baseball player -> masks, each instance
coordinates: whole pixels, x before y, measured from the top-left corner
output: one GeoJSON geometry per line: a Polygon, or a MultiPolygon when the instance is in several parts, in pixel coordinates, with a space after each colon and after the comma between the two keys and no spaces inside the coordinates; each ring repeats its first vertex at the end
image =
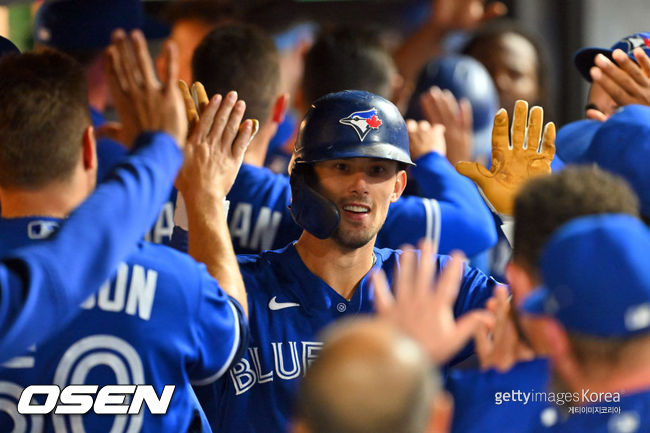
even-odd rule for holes
{"type": "MultiPolygon", "coordinates": [[[[207,385],[221,376],[245,346],[247,336],[245,291],[227,232],[223,207],[213,205],[223,199],[235,175],[252,132],[253,121],[245,121],[238,130],[245,106],[233,92],[223,98],[215,97],[206,105],[200,122],[194,126],[186,147],[187,159],[176,184],[187,193],[189,221],[195,221],[196,207],[204,210],[212,222],[208,229],[197,223],[191,227],[218,250],[196,252],[206,267],[167,247],[141,242],[115,270],[112,278],[81,304],[81,310],[60,332],[8,361],[0,369],[3,401],[0,431],[28,429],[51,431],[185,431],[200,415],[189,381],[207,385]],[[71,384],[105,385],[148,384],[169,404],[163,415],[153,415],[151,409],[143,409],[127,416],[96,415],[94,411],[78,416],[28,416],[18,413],[15,403],[24,388],[33,384],[54,384],[62,389],[71,384]],[[199,191],[211,201],[209,207],[191,192],[199,191]],[[206,266],[219,282],[209,275],[206,266]]],[[[14,128],[0,127],[2,136],[0,194],[3,204],[0,231],[3,241],[0,254],[41,241],[56,231],[61,220],[94,189],[96,171],[96,156],[82,72],[73,60],[55,52],[36,53],[2,59],[2,106],[12,108],[2,112],[2,125],[12,124],[14,128]]],[[[176,85],[177,69],[175,53],[168,45],[168,82],[158,84],[142,33],[136,31],[129,37],[117,31],[108,58],[112,70],[109,77],[116,105],[124,116],[134,116],[144,132],[165,127],[176,131],[177,139],[184,139],[187,129],[182,99],[176,85]]],[[[45,404],[39,394],[35,402],[45,404]]]]}
{"type": "MultiPolygon", "coordinates": [[[[111,179],[104,183],[77,209],[67,219],[54,238],[29,247],[5,252],[0,269],[0,349],[0,362],[4,362],[35,344],[39,343],[68,324],[77,306],[97,289],[128,253],[155,216],[160,205],[167,197],[169,188],[181,163],[182,155],[175,142],[182,146],[185,140],[172,139],[164,134],[150,134],[142,139],[122,168],[116,171],[111,179]],[[125,223],[118,226],[113,223],[127,213],[131,216],[125,223]]],[[[16,47],[7,39],[0,37],[0,54],[19,53],[16,47]]]]}
{"type": "MultiPolygon", "coordinates": [[[[510,432],[528,432],[540,425],[549,427],[560,421],[559,413],[551,400],[518,397],[503,397],[504,393],[514,391],[547,393],[554,390],[551,384],[547,344],[539,331],[541,321],[522,316],[511,310],[507,292],[500,287],[495,290],[495,297],[488,302],[488,308],[495,314],[495,323],[477,333],[475,346],[483,370],[452,370],[447,377],[447,387],[454,397],[455,405],[452,432],[503,432],[505,427],[510,432]],[[488,339],[488,331],[494,337],[488,339]]],[[[541,276],[536,266],[546,243],[556,229],[578,216],[626,212],[631,218],[639,216],[638,199],[623,181],[595,167],[569,167],[560,173],[530,181],[518,194],[515,203],[515,242],[514,257],[508,268],[508,281],[512,290],[514,309],[540,284],[541,276]]],[[[381,315],[393,320],[423,344],[434,360],[448,359],[451,345],[441,343],[451,339],[427,330],[445,318],[435,297],[436,293],[432,294],[433,310],[427,310],[425,299],[417,288],[410,288],[407,282],[396,282],[399,292],[410,290],[392,302],[390,296],[377,297],[381,315]],[[420,314],[411,313],[417,307],[420,314]]],[[[464,327],[460,321],[456,324],[445,322],[434,328],[452,330],[464,327]]],[[[410,281],[411,285],[426,279],[420,276],[410,281]]]]}
{"type": "Polygon", "coordinates": [[[540,400],[527,402],[495,401],[496,393],[513,390],[551,392],[547,346],[539,338],[539,321],[531,320],[518,314],[516,309],[541,280],[537,265],[544,246],[554,231],[569,220],[586,215],[614,213],[626,213],[637,218],[639,211],[638,199],[622,180],[594,167],[568,167],[559,173],[530,181],[517,195],[514,207],[515,224],[513,257],[506,269],[507,280],[512,291],[512,308],[506,292],[497,290],[494,300],[487,302],[496,315],[496,326],[490,330],[495,339],[488,339],[488,327],[477,334],[475,347],[484,371],[455,371],[450,374],[447,385],[456,402],[452,432],[502,432],[504,423],[514,432],[525,432],[541,423],[551,425],[557,418],[552,404],[540,400]]]}
{"type": "Polygon", "coordinates": [[[555,379],[561,388],[572,394],[572,404],[567,416],[561,417],[551,427],[542,425],[535,431],[568,432],[600,432],[617,433],[650,431],[650,376],[648,372],[650,357],[650,279],[647,273],[647,257],[650,250],[650,231],[639,219],[622,213],[578,218],[566,224],[554,233],[540,257],[540,273],[544,284],[523,301],[523,314],[545,318],[540,321],[540,334],[545,335],[555,379]],[[591,269],[589,273],[576,272],[576,264],[582,269],[591,269]]]}
{"type": "MultiPolygon", "coordinates": [[[[248,294],[251,332],[251,340],[246,353],[223,378],[211,385],[195,389],[214,431],[256,431],[277,432],[286,431],[294,388],[321,348],[316,334],[326,325],[341,318],[373,311],[373,292],[368,276],[371,270],[382,269],[391,276],[400,251],[374,248],[377,234],[385,219],[390,204],[400,197],[406,182],[405,168],[412,165],[405,122],[395,106],[381,97],[363,91],[345,91],[328,95],[316,101],[303,122],[294,151],[290,180],[292,193],[291,215],[304,230],[298,240],[282,249],[249,256],[240,256],[240,266],[248,294]]],[[[453,310],[456,315],[481,307],[497,283],[475,269],[463,265],[463,283],[453,310]]],[[[440,255],[435,266],[439,268],[448,259],[440,255]]]]}
{"type": "MultiPolygon", "coordinates": [[[[492,217],[471,182],[456,173],[443,156],[433,151],[437,140],[420,140],[422,144],[416,153],[413,146],[412,152],[417,166],[411,169],[412,175],[420,181],[423,197],[403,197],[391,205],[388,217],[376,241],[382,247],[397,247],[405,242],[416,243],[422,236],[434,239],[440,246],[440,251],[444,253],[460,248],[468,254],[475,254],[492,246],[497,239],[492,217]]],[[[221,93],[224,80],[217,79],[229,72],[222,59],[241,59],[231,64],[240,72],[229,76],[227,82],[247,94],[246,100],[256,101],[254,106],[260,117],[260,132],[247,152],[259,153],[258,149],[265,150],[286,105],[286,96],[275,96],[273,83],[249,83],[251,74],[264,66],[268,80],[273,78],[272,72],[277,66],[277,58],[268,54],[248,55],[261,52],[268,44],[263,36],[249,26],[231,25],[217,30],[210,34],[195,51],[194,61],[194,78],[205,84],[208,94],[221,93]]],[[[281,248],[301,235],[301,227],[296,225],[288,209],[291,191],[288,178],[257,166],[247,156],[228,198],[231,204],[228,218],[231,235],[237,253],[256,253],[270,249],[281,248]]],[[[176,229],[174,244],[183,245],[183,235],[176,229]]],[[[344,76],[330,81],[342,83],[352,79],[344,76]]],[[[356,63],[351,61],[349,69],[356,63]]]]}

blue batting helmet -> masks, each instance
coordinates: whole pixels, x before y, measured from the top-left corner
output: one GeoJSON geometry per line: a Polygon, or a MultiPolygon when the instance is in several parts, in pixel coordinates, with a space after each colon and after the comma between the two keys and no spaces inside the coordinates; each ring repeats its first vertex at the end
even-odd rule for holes
{"type": "Polygon", "coordinates": [[[324,239],[330,236],[338,225],[341,216],[336,205],[316,191],[312,168],[313,163],[335,159],[361,157],[386,159],[409,165],[414,165],[410,158],[408,134],[405,122],[397,108],[388,100],[368,92],[349,90],[326,95],[315,101],[300,126],[290,167],[290,175],[292,194],[290,210],[295,222],[310,233],[319,238],[324,239]]]}

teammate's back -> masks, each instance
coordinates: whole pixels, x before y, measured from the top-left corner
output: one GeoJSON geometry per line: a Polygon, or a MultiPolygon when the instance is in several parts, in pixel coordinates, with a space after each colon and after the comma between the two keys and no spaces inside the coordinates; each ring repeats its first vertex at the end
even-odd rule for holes
{"type": "MultiPolygon", "coordinates": [[[[121,431],[140,425],[143,432],[184,431],[198,413],[193,413],[194,403],[190,383],[206,384],[219,378],[233,359],[242,342],[238,316],[243,314],[239,308],[207,273],[204,266],[198,264],[188,256],[162,246],[141,242],[126,262],[120,264],[114,277],[82,305],[83,310],[70,325],[53,339],[8,362],[0,370],[2,382],[14,384],[19,391],[32,384],[56,384],[62,389],[71,384],[111,385],[116,384],[152,384],[160,400],[165,385],[176,385],[166,416],[154,415],[146,408],[127,418],[104,415],[85,415],[82,422],[86,431],[109,431],[112,425],[122,425],[121,431]]],[[[4,240],[0,248],[0,255],[12,248],[38,241],[33,238],[52,228],[56,221],[46,218],[30,217],[0,220],[0,234],[4,240]]],[[[76,416],[44,417],[45,431],[58,430],[57,426],[75,422],[76,416]]],[[[10,431],[17,424],[0,416],[0,431],[10,431]]],[[[31,426],[37,421],[31,416],[31,426]]]]}

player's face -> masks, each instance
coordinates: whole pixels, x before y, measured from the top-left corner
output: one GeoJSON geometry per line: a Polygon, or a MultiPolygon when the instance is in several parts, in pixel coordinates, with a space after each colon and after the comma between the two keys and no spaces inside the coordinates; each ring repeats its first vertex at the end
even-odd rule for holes
{"type": "Polygon", "coordinates": [[[593,109],[601,113],[607,118],[614,114],[619,107],[617,103],[611,98],[599,84],[593,83],[589,91],[587,104],[585,108],[586,110],[586,117],[595,120],[605,120],[596,113],[592,112],[593,109]]]}
{"type": "Polygon", "coordinates": [[[337,244],[349,249],[359,248],[374,240],[386,217],[390,203],[396,201],[403,191],[406,184],[406,173],[402,170],[398,170],[398,165],[395,161],[367,158],[350,158],[322,162],[315,165],[315,170],[319,184],[320,192],[335,203],[339,209],[341,216],[340,222],[335,232],[331,237],[337,244]]]}
{"type": "Polygon", "coordinates": [[[538,58],[534,47],[526,38],[514,33],[507,33],[500,36],[495,42],[495,46],[487,47],[483,46],[479,51],[470,53],[486,66],[493,79],[499,95],[500,106],[511,111],[517,99],[523,99],[532,104],[536,104],[539,97],[539,79],[537,71],[538,58]]]}

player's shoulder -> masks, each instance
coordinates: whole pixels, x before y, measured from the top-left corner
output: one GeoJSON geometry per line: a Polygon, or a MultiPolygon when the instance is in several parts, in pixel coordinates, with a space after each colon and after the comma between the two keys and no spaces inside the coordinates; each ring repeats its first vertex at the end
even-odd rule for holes
{"type": "Polygon", "coordinates": [[[237,259],[241,269],[253,272],[278,265],[283,266],[294,261],[296,257],[294,243],[291,243],[280,249],[263,251],[263,252],[255,254],[245,254],[237,255],[237,259]]]}
{"type": "Polygon", "coordinates": [[[197,286],[200,279],[200,275],[204,266],[196,262],[193,258],[186,254],[164,245],[151,243],[146,241],[140,241],[136,248],[126,260],[127,265],[139,265],[147,269],[156,271],[158,275],[158,279],[183,282],[183,286],[189,288],[197,286]]]}

